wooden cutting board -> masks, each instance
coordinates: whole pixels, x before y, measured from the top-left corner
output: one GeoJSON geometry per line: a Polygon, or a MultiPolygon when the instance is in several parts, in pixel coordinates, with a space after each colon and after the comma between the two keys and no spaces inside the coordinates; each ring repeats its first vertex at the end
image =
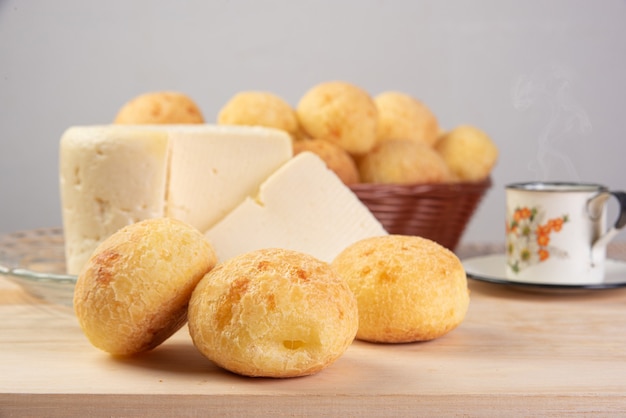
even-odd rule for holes
{"type": "Polygon", "coordinates": [[[283,380],[241,377],[219,369],[196,351],[185,328],[152,352],[130,359],[116,359],[91,346],[81,332],[71,308],[41,302],[2,278],[0,287],[0,416],[148,416],[153,417],[191,415],[330,415],[334,416],[395,415],[501,415],[572,414],[617,415],[626,410],[626,289],[600,291],[563,295],[530,293],[505,287],[470,281],[472,303],[466,319],[460,327],[440,339],[424,343],[389,345],[355,342],[338,361],[325,370],[313,376],[283,380]]]}

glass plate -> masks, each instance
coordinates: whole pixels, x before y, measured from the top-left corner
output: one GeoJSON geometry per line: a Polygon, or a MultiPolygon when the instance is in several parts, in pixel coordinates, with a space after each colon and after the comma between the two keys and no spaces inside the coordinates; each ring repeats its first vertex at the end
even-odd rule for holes
{"type": "Polygon", "coordinates": [[[5,277],[20,286],[30,294],[50,302],[70,306],[72,302],[76,276],[66,274],[64,251],[63,230],[59,227],[14,232],[0,237],[0,277],[5,277]]]}

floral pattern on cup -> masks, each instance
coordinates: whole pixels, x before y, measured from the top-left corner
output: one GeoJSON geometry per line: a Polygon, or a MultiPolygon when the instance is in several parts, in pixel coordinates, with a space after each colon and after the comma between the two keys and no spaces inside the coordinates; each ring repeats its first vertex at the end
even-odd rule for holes
{"type": "Polygon", "coordinates": [[[554,246],[550,245],[551,234],[560,232],[569,219],[567,214],[559,217],[551,218],[544,222],[547,215],[537,207],[520,207],[515,210],[506,222],[507,253],[509,266],[513,272],[518,273],[523,269],[545,261],[552,257],[567,257],[567,252],[554,246]]]}

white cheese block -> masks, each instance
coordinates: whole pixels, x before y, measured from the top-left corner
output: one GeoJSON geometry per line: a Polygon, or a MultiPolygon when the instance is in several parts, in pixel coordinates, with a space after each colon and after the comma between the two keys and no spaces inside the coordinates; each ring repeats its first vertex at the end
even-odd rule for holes
{"type": "Polygon", "coordinates": [[[173,217],[189,223],[204,232],[250,195],[256,194],[261,183],[292,156],[291,139],[286,133],[273,129],[237,126],[191,125],[169,125],[139,126],[109,125],[73,127],[64,132],[60,146],[60,183],[67,269],[69,274],[78,274],[97,245],[121,227],[144,219],[165,216],[173,217]]]}
{"type": "Polygon", "coordinates": [[[304,152],[293,157],[263,183],[256,198],[249,197],[207,232],[206,236],[213,245],[221,262],[240,254],[262,248],[286,248],[307,253],[329,263],[347,246],[361,239],[388,234],[380,223],[349,188],[333,173],[316,154],[304,152]]]}
{"type": "Polygon", "coordinates": [[[166,182],[168,151],[168,137],[166,132],[90,127],[74,127],[66,131],[61,140],[60,161],[60,185],[67,271],[71,274],[77,274],[97,245],[104,239],[123,226],[143,219],[163,216],[165,207],[164,194],[166,182]]]}

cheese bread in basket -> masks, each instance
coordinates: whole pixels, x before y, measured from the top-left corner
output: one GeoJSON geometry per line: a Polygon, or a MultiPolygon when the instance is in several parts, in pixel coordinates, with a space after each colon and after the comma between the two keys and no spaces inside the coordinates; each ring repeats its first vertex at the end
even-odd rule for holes
{"type": "Polygon", "coordinates": [[[239,92],[223,108],[217,123],[237,123],[267,126],[285,130],[283,121],[295,119],[299,126],[287,130],[293,138],[294,154],[304,151],[317,153],[337,175],[363,202],[390,234],[413,235],[431,239],[450,249],[454,250],[479,203],[492,184],[490,175],[498,156],[498,149],[486,133],[472,125],[462,125],[448,131],[442,130],[434,113],[425,104],[408,94],[396,91],[386,91],[374,97],[356,85],[343,81],[331,81],[316,84],[302,96],[294,109],[284,105],[284,100],[269,92],[239,92]],[[283,102],[280,112],[277,106],[260,106],[261,103],[283,102]]]}
{"type": "MultiPolygon", "coordinates": [[[[339,149],[353,158],[356,173],[347,184],[351,189],[391,234],[414,235],[431,239],[450,249],[454,250],[479,203],[492,184],[490,175],[498,156],[498,149],[487,134],[474,126],[462,125],[448,131],[441,130],[435,115],[426,105],[409,95],[401,92],[389,91],[373,97],[358,87],[344,82],[327,82],[313,87],[301,99],[296,110],[301,126],[301,130],[313,138],[296,141],[295,149],[313,147],[297,143],[326,141],[336,145],[339,149]]],[[[337,168],[337,158],[320,154],[332,169],[346,178],[345,173],[351,168],[344,164],[337,168]]]]}

